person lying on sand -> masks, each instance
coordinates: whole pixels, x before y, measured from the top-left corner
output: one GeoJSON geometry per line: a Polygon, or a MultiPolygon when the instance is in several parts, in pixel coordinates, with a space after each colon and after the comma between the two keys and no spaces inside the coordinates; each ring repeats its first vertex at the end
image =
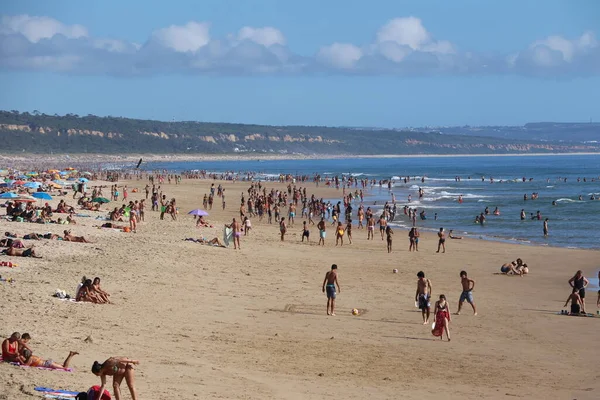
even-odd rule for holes
{"type": "MultiPolygon", "coordinates": [[[[101,378],[101,386],[97,393],[103,393],[106,385],[106,376],[113,376],[113,390],[116,398],[121,399],[120,385],[124,377],[130,391],[132,400],[138,400],[135,384],[134,369],[133,365],[138,365],[140,361],[121,357],[111,357],[103,363],[100,363],[96,361],[93,363],[92,370],[93,374],[101,378]]],[[[90,399],[93,400],[100,400],[98,399],[90,399]]]]}
{"type": "Polygon", "coordinates": [[[0,253],[10,256],[26,257],[39,258],[43,258],[40,256],[36,255],[35,250],[32,248],[34,247],[22,249],[18,249],[14,247],[10,247],[10,248],[4,250],[0,253]]]}
{"type": "Polygon", "coordinates": [[[65,230],[63,240],[72,242],[85,243],[92,243],[86,239],[82,236],[76,236],[72,235],[70,229],[69,231],[65,230]]]}
{"type": "Polygon", "coordinates": [[[56,364],[52,359],[45,360],[39,357],[32,354],[30,350],[25,350],[23,356],[20,356],[20,364],[24,366],[35,367],[40,367],[52,369],[58,369],[65,370],[69,368],[69,364],[73,356],[80,354],[71,350],[63,364],[56,364]]]}
{"type": "Polygon", "coordinates": [[[203,237],[198,239],[190,238],[183,239],[186,241],[191,241],[197,243],[211,245],[218,247],[226,247],[220,240],[218,237],[216,237],[210,240],[208,240],[203,237]]]}
{"type": "Polygon", "coordinates": [[[462,239],[462,237],[460,236],[454,236],[453,234],[453,230],[449,230],[449,236],[447,236],[451,239],[462,239]]]}

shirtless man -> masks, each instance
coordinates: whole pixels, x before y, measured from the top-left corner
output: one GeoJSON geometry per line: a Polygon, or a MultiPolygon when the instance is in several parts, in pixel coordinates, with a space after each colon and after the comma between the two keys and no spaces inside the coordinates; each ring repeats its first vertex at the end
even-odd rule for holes
{"type": "Polygon", "coordinates": [[[327,315],[335,316],[335,301],[337,293],[336,292],[336,284],[337,286],[337,292],[341,292],[341,290],[338,281],[337,269],[337,265],[333,264],[330,271],[327,272],[325,276],[322,287],[322,291],[327,294],[327,315]]]}
{"type": "Polygon", "coordinates": [[[296,205],[292,202],[291,204],[290,202],[288,213],[288,224],[291,226],[295,225],[294,224],[295,217],[296,213],[296,205]]]}
{"type": "Polygon", "coordinates": [[[326,226],[323,216],[320,221],[317,225],[317,227],[319,230],[319,241],[318,245],[321,245],[321,243],[324,247],[326,235],[326,226]]]}
{"type": "Polygon", "coordinates": [[[445,242],[446,238],[445,237],[444,229],[443,227],[439,229],[438,236],[439,237],[437,253],[439,253],[441,248],[443,249],[443,253],[445,253],[445,242]]]}
{"type": "Polygon", "coordinates": [[[589,280],[583,276],[583,272],[579,269],[574,276],[568,281],[569,285],[574,289],[577,289],[579,295],[581,300],[582,308],[581,312],[585,313],[585,289],[589,284],[589,280]]]}
{"type": "Polygon", "coordinates": [[[430,314],[430,300],[432,289],[431,281],[425,278],[425,275],[423,271],[417,273],[418,279],[415,300],[418,304],[419,309],[421,309],[423,318],[423,324],[425,325],[428,323],[430,314]]]}
{"type": "Polygon", "coordinates": [[[372,241],[374,238],[374,231],[375,221],[373,215],[369,215],[369,216],[367,220],[367,227],[368,235],[367,240],[371,239],[372,241]]]}
{"type": "Polygon", "coordinates": [[[240,245],[241,229],[241,225],[234,217],[232,221],[232,223],[227,226],[233,230],[233,234],[234,250],[237,249],[241,249],[240,245]]]}
{"type": "Polygon", "coordinates": [[[461,271],[460,274],[462,288],[462,292],[459,301],[458,310],[456,315],[460,315],[461,308],[465,300],[471,305],[473,309],[474,315],[477,315],[476,307],[473,298],[472,291],[475,285],[475,281],[467,277],[467,271],[461,271]]]}
{"type": "Polygon", "coordinates": [[[384,216],[384,214],[382,213],[378,221],[381,237],[382,240],[384,240],[384,234],[386,230],[387,222],[387,221],[384,216]]]}
{"type": "Polygon", "coordinates": [[[20,362],[19,351],[19,343],[21,336],[19,332],[14,332],[9,338],[5,339],[2,343],[2,357],[4,362],[20,362]]]}
{"type": "Polygon", "coordinates": [[[2,253],[9,256],[27,257],[38,258],[42,258],[41,256],[37,256],[33,247],[24,249],[18,249],[14,247],[10,247],[10,248],[3,250],[2,253]]]}

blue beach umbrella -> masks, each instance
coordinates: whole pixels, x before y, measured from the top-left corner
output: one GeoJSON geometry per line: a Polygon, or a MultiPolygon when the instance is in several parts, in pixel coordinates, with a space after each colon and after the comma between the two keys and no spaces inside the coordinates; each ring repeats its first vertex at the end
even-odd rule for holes
{"type": "Polygon", "coordinates": [[[23,187],[28,188],[34,188],[36,189],[40,187],[42,185],[38,182],[28,182],[24,184],[23,187]]]}
{"type": "Polygon", "coordinates": [[[32,194],[33,197],[42,200],[52,200],[52,196],[45,192],[37,192],[32,194]]]}
{"type": "Polygon", "coordinates": [[[188,213],[189,215],[204,216],[208,216],[209,214],[205,211],[201,209],[196,209],[189,212],[188,213]]]}
{"type": "Polygon", "coordinates": [[[15,193],[11,192],[7,192],[0,195],[1,200],[2,199],[13,199],[21,197],[15,193]]]}
{"type": "Polygon", "coordinates": [[[87,178],[79,178],[79,179],[78,181],[82,183],[85,183],[89,181],[87,178]]]}

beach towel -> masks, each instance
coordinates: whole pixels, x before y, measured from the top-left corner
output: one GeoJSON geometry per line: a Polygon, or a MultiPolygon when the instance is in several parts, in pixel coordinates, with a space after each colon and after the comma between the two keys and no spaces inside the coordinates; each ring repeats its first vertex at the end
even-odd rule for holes
{"type": "Polygon", "coordinates": [[[233,229],[225,226],[223,232],[223,241],[225,245],[225,246],[229,247],[230,241],[232,240],[233,234],[233,229]]]}
{"type": "MultiPolygon", "coordinates": [[[[64,369],[55,369],[43,367],[33,367],[22,365],[16,362],[10,362],[9,364],[23,368],[33,368],[43,370],[59,371],[66,372],[73,372],[73,370],[72,368],[64,369]]],[[[3,362],[3,359],[1,355],[0,358],[0,362],[3,362]]]]}
{"type": "Polygon", "coordinates": [[[39,392],[43,394],[45,399],[46,398],[64,400],[71,400],[76,398],[79,392],[47,388],[45,387],[35,387],[34,390],[39,392]]]}

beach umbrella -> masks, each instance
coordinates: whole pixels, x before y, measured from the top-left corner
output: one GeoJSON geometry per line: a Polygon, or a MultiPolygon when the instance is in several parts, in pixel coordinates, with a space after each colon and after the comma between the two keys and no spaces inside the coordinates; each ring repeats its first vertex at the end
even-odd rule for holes
{"type": "Polygon", "coordinates": [[[79,178],[78,181],[82,183],[85,183],[89,181],[87,178],[79,178]]]}
{"type": "Polygon", "coordinates": [[[93,175],[91,174],[93,173],[89,172],[85,171],[87,172],[83,172],[80,174],[85,175],[93,175]]]}
{"type": "Polygon", "coordinates": [[[25,181],[21,180],[17,180],[13,182],[13,184],[18,185],[22,185],[26,183],[25,181]]]}
{"type": "Polygon", "coordinates": [[[57,173],[60,171],[55,169],[51,169],[47,171],[47,172],[52,174],[57,173]]]}
{"type": "Polygon", "coordinates": [[[30,176],[38,176],[38,173],[33,171],[31,172],[29,172],[25,175],[30,176]]]}
{"type": "Polygon", "coordinates": [[[18,197],[20,196],[15,193],[11,192],[7,192],[0,195],[0,199],[13,199],[20,198],[18,197]]]}
{"type": "Polygon", "coordinates": [[[67,175],[70,173],[67,171],[60,171],[59,174],[62,175],[67,175]]]}
{"type": "Polygon", "coordinates": [[[28,182],[24,184],[23,183],[23,187],[28,188],[34,188],[36,189],[40,187],[42,185],[38,182],[28,182]]]}
{"type": "Polygon", "coordinates": [[[16,202],[28,202],[33,203],[31,202],[36,202],[36,199],[24,198],[21,198],[13,200],[16,202]]]}
{"type": "Polygon", "coordinates": [[[42,200],[52,200],[52,196],[45,192],[35,192],[37,193],[33,193],[32,197],[42,200]]]}
{"type": "Polygon", "coordinates": [[[107,199],[102,197],[97,197],[92,200],[93,203],[102,203],[100,204],[108,203],[111,201],[107,199]]]}
{"type": "Polygon", "coordinates": [[[47,184],[49,185],[47,186],[52,186],[52,187],[60,189],[61,187],[62,189],[62,185],[59,184],[55,182],[51,182],[47,184]]]}
{"type": "Polygon", "coordinates": [[[202,216],[206,216],[210,215],[204,210],[200,209],[196,209],[189,212],[188,213],[189,215],[202,216]]]}

